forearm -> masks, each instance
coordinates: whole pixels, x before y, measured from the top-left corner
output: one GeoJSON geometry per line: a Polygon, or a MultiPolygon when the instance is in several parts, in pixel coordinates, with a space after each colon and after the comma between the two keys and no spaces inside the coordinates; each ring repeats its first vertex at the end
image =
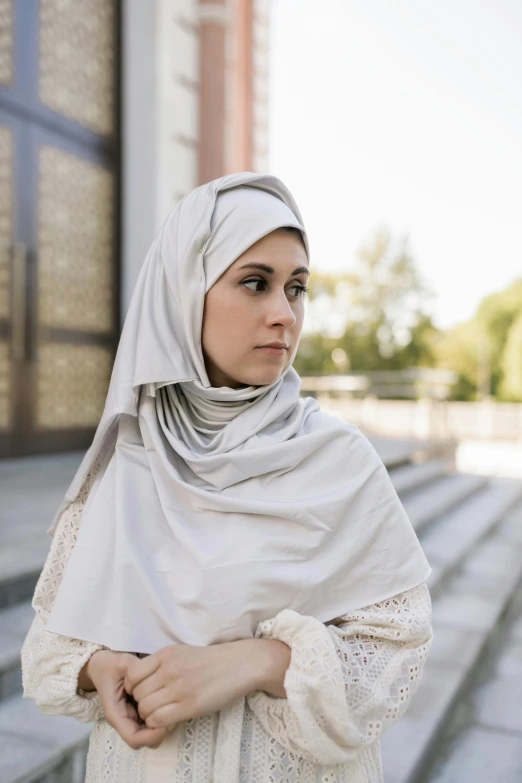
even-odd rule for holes
{"type": "Polygon", "coordinates": [[[219,664],[223,683],[228,681],[231,697],[246,696],[256,691],[263,691],[274,697],[286,698],[286,692],[284,686],[284,678],[290,663],[291,650],[287,644],[281,640],[264,639],[246,639],[223,643],[219,646],[221,655],[219,664]]]}
{"type": "Polygon", "coordinates": [[[287,698],[284,681],[291,659],[291,648],[285,643],[279,640],[261,639],[248,640],[253,642],[252,688],[248,691],[261,690],[272,696],[279,698],[287,698]]]}

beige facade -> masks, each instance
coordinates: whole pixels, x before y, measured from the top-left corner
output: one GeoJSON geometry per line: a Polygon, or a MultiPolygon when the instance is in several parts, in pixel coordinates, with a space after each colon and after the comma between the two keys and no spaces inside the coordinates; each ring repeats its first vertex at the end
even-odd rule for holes
{"type": "Polygon", "coordinates": [[[139,271],[155,234],[171,208],[192,188],[213,178],[238,170],[266,171],[269,0],[39,0],[38,4],[17,0],[0,0],[0,391],[0,458],[88,447],[102,411],[119,334],[139,271]]]}
{"type": "Polygon", "coordinates": [[[137,273],[155,232],[168,212],[186,192],[199,184],[235,171],[266,171],[268,152],[268,39],[270,0],[151,0],[147,4],[132,0],[125,0],[123,19],[124,71],[123,78],[124,100],[123,132],[124,144],[124,225],[122,292],[122,319],[125,313],[137,273]]]}

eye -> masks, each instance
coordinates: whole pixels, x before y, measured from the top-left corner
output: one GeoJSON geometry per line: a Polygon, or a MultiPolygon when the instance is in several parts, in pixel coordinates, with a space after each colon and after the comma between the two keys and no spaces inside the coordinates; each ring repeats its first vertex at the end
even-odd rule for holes
{"type": "MultiPolygon", "coordinates": [[[[266,287],[266,283],[264,279],[261,279],[257,278],[255,279],[251,279],[243,281],[242,281],[241,285],[248,286],[249,284],[252,285],[256,285],[261,284],[266,287]]],[[[248,289],[251,290],[255,291],[257,289],[252,288],[248,289]]],[[[259,289],[256,291],[259,292],[259,289]]]]}
{"type": "Polygon", "coordinates": [[[299,297],[303,297],[306,295],[308,291],[308,286],[296,285],[296,286],[291,287],[299,293],[295,295],[299,297]]]}
{"type": "MultiPolygon", "coordinates": [[[[252,278],[241,282],[241,286],[242,285],[257,293],[264,291],[267,286],[267,284],[265,280],[261,278],[252,278]],[[260,284],[262,287],[261,289],[249,286],[256,286],[260,284]]],[[[295,292],[293,295],[297,297],[304,297],[308,291],[308,287],[301,285],[294,285],[289,289],[295,292]]]]}

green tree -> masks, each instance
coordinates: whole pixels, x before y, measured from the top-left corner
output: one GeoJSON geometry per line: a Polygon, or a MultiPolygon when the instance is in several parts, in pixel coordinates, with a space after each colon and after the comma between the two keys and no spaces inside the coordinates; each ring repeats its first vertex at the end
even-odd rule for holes
{"type": "Polygon", "coordinates": [[[433,366],[440,368],[454,370],[458,375],[458,381],[452,389],[451,399],[458,400],[470,400],[476,398],[476,392],[478,376],[479,356],[483,346],[483,337],[481,327],[476,318],[459,324],[450,329],[442,331],[433,339],[432,348],[435,359],[433,366]]]}
{"type": "Polygon", "coordinates": [[[511,325],[508,333],[505,347],[503,352],[501,365],[502,377],[499,392],[503,399],[518,402],[522,401],[522,307],[520,312],[511,325]]]}
{"type": "Polygon", "coordinates": [[[295,365],[300,374],[342,373],[347,370],[364,372],[383,369],[395,370],[413,367],[435,367],[453,370],[458,374],[458,381],[452,390],[451,399],[472,400],[488,394],[500,400],[522,400],[522,277],[504,289],[483,298],[472,318],[447,330],[440,330],[435,327],[426,307],[434,295],[418,273],[406,235],[394,242],[386,227],[380,227],[358,253],[354,268],[340,273],[313,272],[310,283],[309,305],[319,325],[314,331],[303,334],[295,365]],[[334,329],[329,331],[325,326],[333,314],[334,329]],[[347,358],[341,365],[336,360],[339,356],[347,358]]]}
{"type": "Polygon", "coordinates": [[[494,292],[483,299],[479,305],[475,315],[469,320],[439,334],[434,343],[436,366],[455,370],[459,376],[459,381],[453,389],[452,399],[478,399],[485,393],[499,400],[513,400],[522,398],[517,379],[517,348],[518,320],[522,311],[522,279],[518,279],[502,291],[494,292]]]}
{"type": "Polygon", "coordinates": [[[359,249],[353,269],[340,273],[312,272],[309,297],[311,310],[317,315],[321,304],[323,313],[337,314],[341,327],[336,333],[329,333],[321,326],[313,334],[303,334],[295,364],[297,371],[303,374],[339,372],[339,367],[332,359],[332,350],[342,348],[347,356],[349,370],[366,371],[378,369],[399,369],[412,366],[433,366],[434,356],[432,349],[433,335],[437,331],[425,309],[433,294],[419,274],[406,235],[394,243],[388,228],[380,227],[365,245],[359,249]]]}
{"type": "Polygon", "coordinates": [[[504,373],[508,368],[503,358],[503,354],[506,347],[510,330],[514,322],[519,316],[522,311],[522,278],[515,281],[503,290],[492,293],[483,299],[477,310],[477,320],[485,337],[488,342],[491,359],[491,386],[492,394],[500,399],[504,397],[501,389],[505,388],[502,382],[504,373]]]}

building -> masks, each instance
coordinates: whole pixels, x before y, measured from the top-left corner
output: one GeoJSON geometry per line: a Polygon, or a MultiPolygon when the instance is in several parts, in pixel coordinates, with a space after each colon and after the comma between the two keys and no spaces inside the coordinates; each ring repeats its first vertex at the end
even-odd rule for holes
{"type": "Polygon", "coordinates": [[[102,411],[120,330],[140,266],[159,226],[170,209],[189,190],[202,182],[239,170],[266,171],[269,0],[0,0],[0,458],[89,447],[102,411]]]}

